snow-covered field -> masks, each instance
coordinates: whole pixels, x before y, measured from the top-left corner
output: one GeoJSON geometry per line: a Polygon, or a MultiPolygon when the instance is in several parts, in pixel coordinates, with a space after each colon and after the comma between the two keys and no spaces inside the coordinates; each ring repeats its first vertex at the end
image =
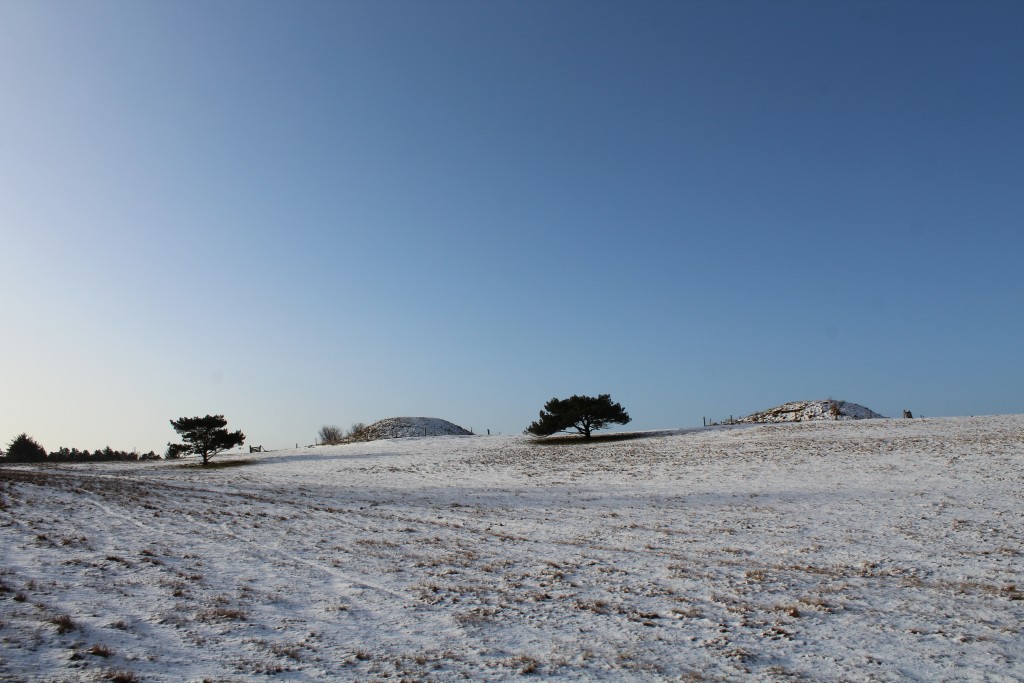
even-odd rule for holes
{"type": "Polygon", "coordinates": [[[179,462],[0,468],[0,681],[499,680],[529,676],[545,680],[943,680],[1024,681],[1024,416],[973,418],[800,423],[660,434],[637,440],[589,444],[538,445],[523,437],[442,437],[403,439],[246,456],[251,465],[205,470],[179,462]]]}

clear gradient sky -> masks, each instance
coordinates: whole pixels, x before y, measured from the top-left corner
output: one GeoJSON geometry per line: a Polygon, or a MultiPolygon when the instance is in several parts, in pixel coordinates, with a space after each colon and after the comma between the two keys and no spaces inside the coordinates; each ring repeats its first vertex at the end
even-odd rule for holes
{"type": "Polygon", "coordinates": [[[814,1],[542,2],[1,1],[0,19],[0,442],[27,431],[46,447],[164,450],[172,418],[215,413],[268,449],[310,444],[320,426],[406,415],[441,417],[480,432],[520,433],[550,397],[609,392],[631,412],[636,430],[685,427],[802,398],[843,398],[892,416],[907,408],[928,416],[1024,412],[1024,2],[822,2],[814,1]]]}

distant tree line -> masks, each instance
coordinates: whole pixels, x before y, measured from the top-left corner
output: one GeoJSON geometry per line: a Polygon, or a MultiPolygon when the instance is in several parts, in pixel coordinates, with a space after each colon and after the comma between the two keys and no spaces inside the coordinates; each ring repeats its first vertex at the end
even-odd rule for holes
{"type": "Polygon", "coordinates": [[[115,450],[109,446],[93,451],[62,447],[55,451],[48,453],[37,441],[27,434],[23,433],[15,438],[7,447],[6,453],[0,452],[3,462],[11,463],[44,462],[88,462],[111,461],[140,461],[155,460],[161,457],[152,451],[141,454],[134,451],[130,452],[115,450]]]}
{"type": "Polygon", "coordinates": [[[160,456],[153,451],[142,453],[113,450],[109,445],[102,449],[97,449],[91,453],[87,450],[79,451],[75,448],[60,447],[57,451],[48,454],[47,460],[55,462],[84,462],[107,461],[144,461],[160,459],[160,456]]]}

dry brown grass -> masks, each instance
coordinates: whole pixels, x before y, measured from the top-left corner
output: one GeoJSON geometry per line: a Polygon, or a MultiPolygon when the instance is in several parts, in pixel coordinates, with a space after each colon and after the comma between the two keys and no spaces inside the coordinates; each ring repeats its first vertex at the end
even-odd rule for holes
{"type": "Polygon", "coordinates": [[[244,621],[248,618],[246,612],[240,609],[225,607],[214,607],[200,612],[196,615],[196,619],[201,622],[224,621],[244,621]]]}
{"type": "Polygon", "coordinates": [[[64,634],[78,629],[79,628],[78,624],[74,621],[70,615],[64,614],[53,617],[48,621],[56,627],[59,634],[64,634]]]}
{"type": "Polygon", "coordinates": [[[113,683],[140,683],[142,679],[135,673],[129,670],[110,670],[102,674],[102,680],[110,681],[113,683]]]}
{"type": "Polygon", "coordinates": [[[87,651],[88,654],[95,656],[106,658],[112,656],[115,652],[110,648],[101,644],[93,644],[87,651]]]}

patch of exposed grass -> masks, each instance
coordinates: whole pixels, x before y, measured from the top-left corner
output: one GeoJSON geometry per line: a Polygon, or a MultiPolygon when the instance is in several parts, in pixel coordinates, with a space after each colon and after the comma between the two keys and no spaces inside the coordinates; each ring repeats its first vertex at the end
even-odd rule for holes
{"type": "Polygon", "coordinates": [[[271,652],[280,657],[286,657],[298,662],[302,660],[301,643],[272,643],[267,646],[271,652]]]}
{"type": "Polygon", "coordinates": [[[50,623],[56,626],[59,634],[63,634],[78,629],[78,625],[69,615],[65,614],[50,618],[50,623]]]}
{"type": "Polygon", "coordinates": [[[93,644],[87,651],[90,655],[106,658],[111,656],[115,653],[112,649],[104,645],[98,644],[93,644]]]}
{"type": "Polygon", "coordinates": [[[240,460],[211,460],[205,465],[201,462],[190,462],[179,465],[179,468],[184,469],[214,470],[219,469],[224,469],[238,467],[256,464],[255,460],[244,459],[240,460]]]}
{"type": "Polygon", "coordinates": [[[242,610],[225,607],[218,607],[205,610],[196,615],[199,621],[206,622],[223,620],[244,621],[247,619],[247,614],[242,610]]]}
{"type": "Polygon", "coordinates": [[[541,665],[540,661],[531,656],[523,654],[509,658],[503,662],[506,666],[518,670],[519,675],[529,675],[537,672],[541,665]]]}

